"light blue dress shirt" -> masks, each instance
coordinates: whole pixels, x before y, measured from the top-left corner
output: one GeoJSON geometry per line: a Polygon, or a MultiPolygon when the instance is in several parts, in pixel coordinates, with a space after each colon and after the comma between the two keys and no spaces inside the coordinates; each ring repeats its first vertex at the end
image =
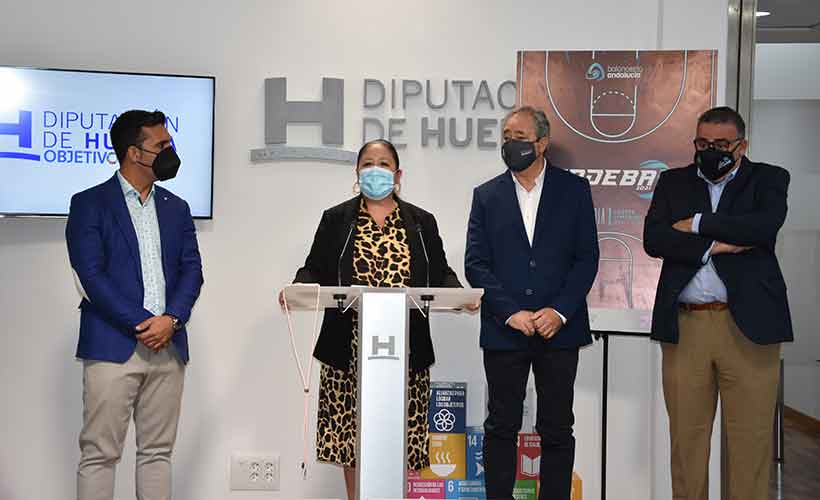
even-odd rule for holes
{"type": "MultiPolygon", "coordinates": [[[[701,260],[704,264],[680,294],[678,299],[679,303],[696,304],[701,304],[713,302],[728,302],[727,291],[714,266],[710,253],[715,243],[713,242],[701,260]]],[[[713,183],[704,177],[698,169],[697,174],[708,186],[710,196],[712,211],[716,211],[726,185],[734,179],[740,167],[738,167],[724,179],[717,183],[713,183]]],[[[692,232],[698,235],[702,213],[694,214],[692,225],[692,232]]]]}
{"type": "Polygon", "coordinates": [[[143,307],[155,315],[163,315],[165,308],[165,279],[162,264],[162,255],[160,234],[155,203],[155,189],[154,185],[144,203],[141,201],[139,192],[117,171],[117,176],[123,191],[126,203],[138,240],[141,269],[144,287],[143,307]]]}

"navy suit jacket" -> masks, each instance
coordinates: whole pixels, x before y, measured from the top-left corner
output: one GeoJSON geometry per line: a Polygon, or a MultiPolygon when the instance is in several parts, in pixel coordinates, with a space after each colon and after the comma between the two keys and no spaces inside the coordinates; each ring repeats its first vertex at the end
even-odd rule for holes
{"type": "Polygon", "coordinates": [[[679,295],[703,265],[702,258],[714,240],[755,248],[736,254],[719,254],[711,257],[717,274],[726,286],[730,311],[735,322],[745,336],[757,344],[770,344],[793,341],[793,330],[785,283],[775,252],[776,237],[787,216],[787,194],[791,175],[781,167],[751,161],[744,156],[736,176],[724,189],[716,211],[712,213],[710,196],[706,182],[698,176],[696,165],[668,170],[661,174],[645,221],[644,232],[644,248],[649,255],[663,260],[653,313],[651,337],[662,342],[679,343],[679,295]],[[671,226],[677,221],[693,217],[697,212],[702,214],[698,235],[677,231],[671,226]]]}
{"type": "Polygon", "coordinates": [[[485,289],[482,301],[480,344],[482,348],[501,350],[527,350],[537,346],[552,349],[572,349],[591,343],[589,319],[586,297],[597,273],[599,253],[595,218],[589,181],[555,166],[548,166],[539,204],[532,247],[528,241],[511,173],[507,171],[475,189],[468,227],[465,262],[466,276],[472,286],[485,289]],[[509,317],[520,310],[536,311],[545,307],[552,307],[566,317],[567,322],[552,339],[546,341],[537,336],[529,338],[505,324],[509,317]]]}
{"type": "MultiPolygon", "coordinates": [[[[129,359],[137,346],[136,325],[154,315],[143,307],[144,292],[137,236],[118,179],[115,175],[106,182],[74,195],[71,200],[70,212],[66,228],[66,238],[70,262],[87,296],[80,302],[81,316],[79,340],[76,354],[77,358],[123,363],[129,359]]],[[[189,320],[192,308],[199,295],[203,279],[194,223],[187,203],[164,188],[156,186],[155,203],[160,232],[163,268],[166,286],[166,313],[179,319],[184,325],[189,320]]],[[[173,335],[172,342],[184,363],[189,359],[187,332],[184,327],[173,335]]]]}

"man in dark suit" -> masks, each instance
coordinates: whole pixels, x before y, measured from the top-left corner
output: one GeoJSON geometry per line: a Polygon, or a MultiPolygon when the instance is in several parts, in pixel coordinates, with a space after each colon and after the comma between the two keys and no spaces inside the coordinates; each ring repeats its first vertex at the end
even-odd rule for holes
{"type": "Polygon", "coordinates": [[[115,466],[119,462],[130,419],[133,413],[137,443],[136,478],[137,497],[146,500],[166,500],[171,498],[171,456],[179,419],[185,364],[189,361],[186,325],[203,282],[200,256],[193,222],[188,203],[153,183],[175,177],[181,162],[174,149],[162,113],[133,110],[120,115],[110,129],[111,141],[121,167],[110,180],[73,196],[66,231],[69,258],[83,296],[77,357],[84,361],[83,388],[84,420],[80,438],[81,458],[77,475],[77,499],[82,500],[109,500],[113,499],[115,466]]]}
{"type": "Polygon", "coordinates": [[[721,107],[709,110],[698,119],[694,163],[684,168],[669,170],[661,175],[645,222],[644,245],[648,255],[664,259],[652,319],[652,338],[662,342],[663,387],[670,424],[673,498],[695,500],[708,499],[708,466],[711,432],[719,394],[727,445],[725,485],[731,499],[760,500],[768,498],[772,429],[779,374],[780,343],[794,339],[784,282],[775,254],[775,240],[786,216],[789,173],[780,167],[750,161],[745,155],[748,146],[743,118],[731,108],[721,107]]]}
{"type": "Polygon", "coordinates": [[[502,156],[509,170],[476,188],[469,220],[465,260],[466,276],[472,286],[483,288],[480,339],[488,388],[488,416],[485,422],[484,461],[488,499],[511,499],[516,475],[516,439],[522,423],[523,403],[530,370],[534,373],[537,395],[536,429],[541,438],[540,499],[569,499],[575,447],[572,409],[579,348],[592,342],[586,298],[597,272],[599,253],[595,220],[590,188],[587,180],[551,165],[545,154],[549,146],[549,123],[544,113],[528,106],[511,112],[504,120],[502,156]]]}

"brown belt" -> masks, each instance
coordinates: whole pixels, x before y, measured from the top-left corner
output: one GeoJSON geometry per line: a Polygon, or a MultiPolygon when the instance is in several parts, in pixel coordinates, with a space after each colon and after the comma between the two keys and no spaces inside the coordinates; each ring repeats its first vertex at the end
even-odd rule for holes
{"type": "Polygon", "coordinates": [[[711,303],[696,304],[692,304],[680,303],[679,306],[682,310],[689,311],[703,311],[707,310],[714,311],[722,311],[728,309],[728,304],[723,302],[709,302],[711,303]]]}

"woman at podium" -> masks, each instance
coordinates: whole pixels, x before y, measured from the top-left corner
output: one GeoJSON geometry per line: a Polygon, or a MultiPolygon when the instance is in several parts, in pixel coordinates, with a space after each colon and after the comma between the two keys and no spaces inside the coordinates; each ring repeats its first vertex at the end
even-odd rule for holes
{"type": "MultiPolygon", "coordinates": [[[[356,197],[324,211],[304,266],[297,271],[294,282],[336,286],[362,285],[372,287],[462,287],[457,276],[448,265],[435,218],[432,214],[399,198],[402,175],[396,148],[386,140],[373,140],[359,150],[355,172],[357,179],[353,187],[356,197]]],[[[316,448],[318,460],[343,466],[349,500],[355,499],[357,370],[358,336],[357,314],[352,309],[343,314],[336,308],[325,309],[323,325],[313,354],[322,363],[320,379],[316,448]]],[[[430,394],[430,366],[435,361],[429,323],[418,310],[412,310],[409,319],[410,352],[409,361],[407,462],[410,469],[419,470],[429,465],[427,420],[430,394]]]]}

